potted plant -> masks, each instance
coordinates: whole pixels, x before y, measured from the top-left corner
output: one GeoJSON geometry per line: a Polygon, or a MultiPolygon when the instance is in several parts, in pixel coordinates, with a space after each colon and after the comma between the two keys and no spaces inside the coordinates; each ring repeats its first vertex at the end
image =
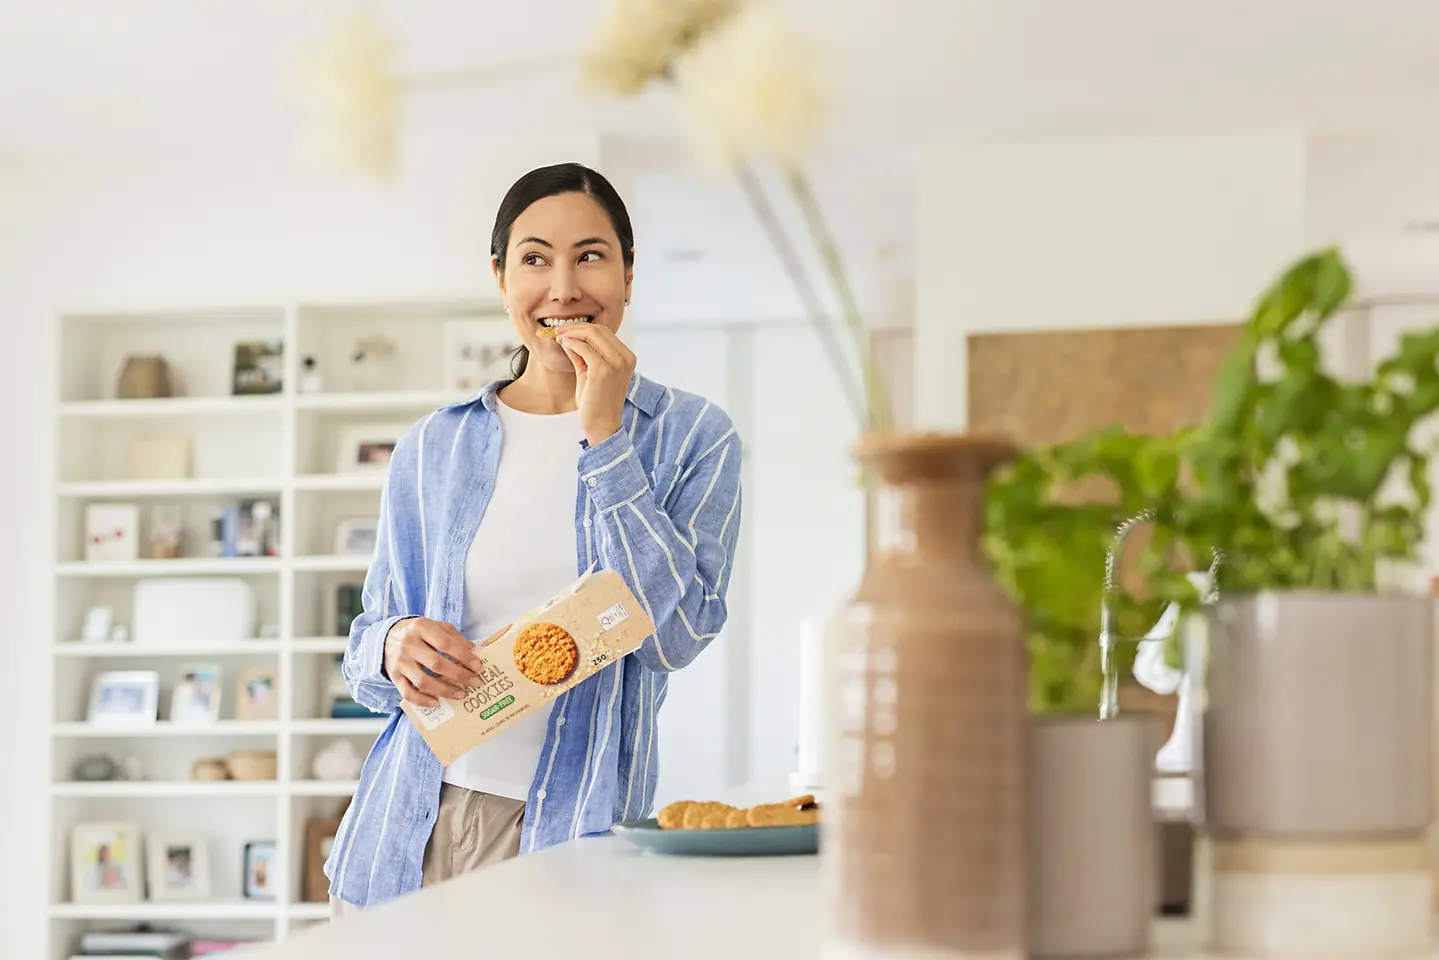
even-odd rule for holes
{"type": "MultiPolygon", "coordinates": [[[[1240,345],[1217,381],[1208,422],[1179,441],[1191,486],[1175,485],[1160,503],[1164,541],[1195,555],[1222,549],[1226,560],[1216,573],[1220,601],[1208,611],[1189,661],[1203,680],[1203,818],[1213,861],[1212,937],[1215,948],[1264,956],[1301,951],[1305,956],[1380,955],[1428,947],[1433,889],[1425,840],[1431,817],[1433,603],[1427,588],[1404,589],[1421,545],[1430,498],[1429,451],[1419,448],[1416,428],[1439,407],[1439,327],[1403,336],[1396,351],[1360,378],[1343,381],[1326,370],[1321,333],[1350,297],[1351,277],[1338,251],[1328,249],[1303,258],[1286,271],[1258,303],[1240,345]]],[[[1196,594],[1178,581],[1176,569],[1153,563],[1156,592],[1194,610],[1196,594]]]]}
{"type": "MultiPolygon", "coordinates": [[[[1024,456],[990,482],[986,550],[1007,592],[1027,614],[1034,741],[1042,745],[1058,717],[1095,710],[1102,685],[1097,633],[1105,548],[1119,521],[1143,511],[1155,517],[1152,540],[1138,550],[1147,592],[1141,601],[1117,586],[1111,599],[1118,636],[1141,638],[1166,604],[1176,604],[1199,641],[1181,653],[1202,690],[1202,809],[1213,860],[1212,940],[1217,949],[1257,955],[1382,955],[1428,944],[1433,896],[1424,840],[1430,820],[1433,615],[1430,596],[1396,589],[1394,574],[1415,561],[1430,500],[1427,452],[1416,447],[1416,427],[1439,408],[1439,328],[1403,337],[1397,352],[1354,383],[1326,372],[1321,334],[1348,299],[1352,281],[1337,250],[1325,250],[1296,261],[1258,301],[1235,353],[1217,379],[1207,422],[1167,437],[1131,437],[1111,431],[1024,456]],[[1219,602],[1208,608],[1190,575],[1218,551],[1225,559],[1215,570],[1219,602]],[[1060,497],[1063,486],[1090,477],[1104,477],[1110,496],[1097,502],[1060,497]]],[[[1053,862],[1033,870],[1040,883],[1058,881],[1053,862]]],[[[1040,769],[1035,789],[1057,791],[1040,769]]],[[[1108,723],[1091,726],[1087,735],[1101,738],[1108,723]]]]}
{"type": "MultiPolygon", "coordinates": [[[[1127,591],[1120,578],[1105,575],[1121,525],[1169,499],[1180,470],[1177,438],[1130,434],[1112,428],[1062,445],[1028,451],[997,473],[988,485],[984,549],[1001,587],[1025,613],[1029,668],[1028,863],[1028,944],[1031,957],[1143,956],[1149,949],[1150,927],[1157,900],[1158,855],[1151,813],[1151,779],[1162,726],[1153,714],[1132,712],[1098,724],[1104,676],[1099,639],[1104,605],[1111,613],[1110,629],[1119,637],[1140,638],[1149,633],[1162,616],[1164,600],[1127,591]]],[[[1109,672],[1127,674],[1134,660],[1135,643],[1120,643],[1109,672]]]]}

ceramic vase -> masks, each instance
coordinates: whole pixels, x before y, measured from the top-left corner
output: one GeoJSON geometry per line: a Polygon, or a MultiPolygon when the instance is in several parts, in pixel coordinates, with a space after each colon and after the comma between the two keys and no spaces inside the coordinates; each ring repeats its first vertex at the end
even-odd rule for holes
{"type": "Polygon", "coordinates": [[[969,436],[870,437],[857,455],[872,484],[870,546],[860,587],[846,610],[835,703],[835,755],[822,849],[829,915],[826,956],[841,957],[1022,959],[1026,953],[1026,874],[1027,670],[1022,619],[991,578],[980,549],[986,479],[1015,452],[1006,441],[969,436]]]}
{"type": "Polygon", "coordinates": [[[1092,716],[1038,717],[1031,720],[1028,779],[1028,944],[1032,960],[1083,960],[1147,956],[1150,946],[1150,928],[1158,907],[1159,868],[1158,829],[1152,813],[1151,792],[1155,754],[1164,733],[1158,716],[1134,711],[1101,722],[1092,716]]]}
{"type": "Polygon", "coordinates": [[[1253,957],[1398,957],[1426,951],[1431,937],[1433,881],[1428,862],[1427,835],[1431,814],[1433,600],[1426,596],[1292,592],[1225,598],[1208,616],[1202,721],[1201,797],[1208,870],[1206,922],[1212,950],[1253,957]]]}

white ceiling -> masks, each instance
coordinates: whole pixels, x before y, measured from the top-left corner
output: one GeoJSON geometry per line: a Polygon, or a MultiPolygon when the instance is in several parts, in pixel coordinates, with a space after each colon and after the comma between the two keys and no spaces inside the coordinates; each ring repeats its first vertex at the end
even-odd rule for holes
{"type": "MultiPolygon", "coordinates": [[[[778,0],[830,54],[827,64],[840,90],[827,160],[814,174],[849,256],[872,262],[877,251],[911,236],[913,204],[909,158],[920,145],[970,139],[1108,133],[1227,131],[1291,126],[1331,132],[1439,132],[1439,0],[836,0],[778,0]]],[[[0,0],[0,159],[242,149],[293,149],[304,120],[288,83],[296,52],[357,0],[0,0]]],[[[672,106],[662,90],[625,104],[597,100],[575,89],[574,57],[608,0],[551,0],[512,4],[496,0],[375,0],[401,41],[406,69],[418,73],[494,68],[539,55],[552,57],[552,68],[531,67],[493,88],[427,95],[406,116],[407,136],[525,137],[570,134],[662,139],[673,135],[672,106]]],[[[759,244],[758,230],[733,185],[661,165],[633,192],[632,203],[673,257],[713,244],[717,233],[759,244]]],[[[679,260],[670,273],[702,268],[679,260]]]]}
{"type": "MultiPolygon", "coordinates": [[[[842,93],[834,135],[851,142],[917,143],[958,138],[1295,124],[1340,130],[1439,121],[1439,4],[1429,0],[908,0],[779,0],[830,53],[842,93]]],[[[25,152],[185,138],[206,140],[283,135],[298,120],[285,88],[296,49],[351,3],[345,0],[0,0],[0,151],[25,152]]],[[[420,71],[489,67],[535,53],[553,55],[553,70],[533,70],[491,91],[448,96],[421,109],[421,123],[480,124],[513,136],[582,126],[616,132],[652,134],[670,129],[663,97],[629,104],[600,103],[575,92],[571,67],[590,26],[606,6],[604,0],[546,0],[537,4],[456,0],[386,0],[375,4],[401,37],[406,63],[420,71]]]]}

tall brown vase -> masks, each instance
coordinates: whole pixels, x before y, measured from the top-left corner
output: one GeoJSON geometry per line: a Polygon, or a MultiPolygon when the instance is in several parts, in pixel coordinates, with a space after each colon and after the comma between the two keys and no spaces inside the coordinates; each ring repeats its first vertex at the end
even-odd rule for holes
{"type": "Polygon", "coordinates": [[[1027,669],[1021,617],[992,580],[980,552],[985,480],[1016,451],[1004,440],[971,436],[920,435],[869,438],[856,454],[874,485],[869,549],[864,577],[844,619],[845,650],[837,673],[835,769],[823,844],[829,920],[827,955],[838,957],[942,957],[1020,960],[1025,954],[1026,849],[1027,669]]]}

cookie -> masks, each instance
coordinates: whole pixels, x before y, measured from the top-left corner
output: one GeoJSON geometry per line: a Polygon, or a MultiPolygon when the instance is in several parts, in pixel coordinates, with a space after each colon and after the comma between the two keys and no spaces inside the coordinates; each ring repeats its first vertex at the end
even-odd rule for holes
{"type": "Polygon", "coordinates": [[[705,801],[694,804],[686,810],[683,821],[683,828],[688,829],[712,829],[724,826],[729,812],[735,808],[727,804],[715,801],[705,801]]]}
{"type": "Polygon", "coordinates": [[[736,809],[728,812],[725,827],[731,829],[747,827],[747,809],[736,809]]]}
{"type": "Polygon", "coordinates": [[[677,829],[682,828],[685,815],[688,809],[695,805],[695,801],[683,800],[671,803],[660,810],[657,816],[658,823],[661,829],[677,829]]]}
{"type": "Polygon", "coordinates": [[[750,808],[746,816],[747,826],[754,827],[795,826],[818,823],[819,808],[813,805],[805,807],[784,803],[758,805],[750,808]]]}
{"type": "Polygon", "coordinates": [[[537,337],[548,339],[555,339],[560,329],[559,327],[550,327],[540,326],[537,332],[537,337]]]}
{"type": "Polygon", "coordinates": [[[552,623],[534,623],[524,628],[515,640],[513,654],[515,664],[521,674],[537,684],[548,685],[560,683],[570,676],[578,660],[578,649],[574,640],[566,630],[552,623]]]}

